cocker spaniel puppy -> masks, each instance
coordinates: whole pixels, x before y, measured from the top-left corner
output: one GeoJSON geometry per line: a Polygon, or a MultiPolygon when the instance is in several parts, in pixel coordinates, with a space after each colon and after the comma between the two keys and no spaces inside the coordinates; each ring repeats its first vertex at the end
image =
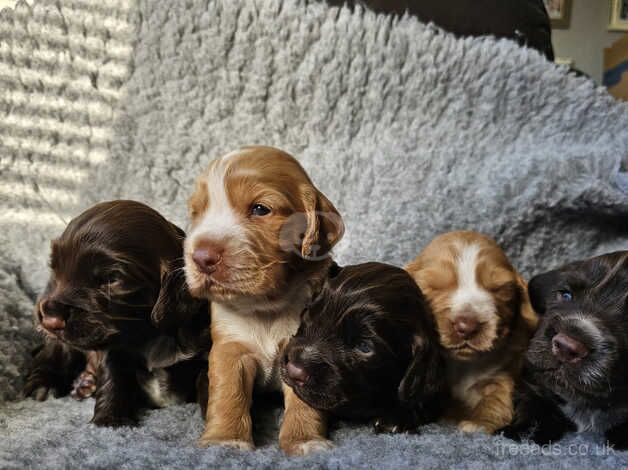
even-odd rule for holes
{"type": "Polygon", "coordinates": [[[406,269],[414,278],[427,298],[434,312],[441,342],[447,353],[447,377],[451,398],[446,415],[447,420],[455,422],[461,430],[469,432],[478,431],[492,433],[509,423],[513,416],[512,394],[515,380],[520,371],[524,352],[536,323],[536,317],[530,305],[525,282],[512,266],[504,253],[494,241],[480,233],[462,231],[444,234],[435,238],[406,269]]]}
{"type": "Polygon", "coordinates": [[[374,421],[376,430],[394,432],[415,431],[419,425],[434,421],[440,416],[445,389],[444,359],[431,312],[420,290],[412,278],[403,269],[385,264],[372,262],[340,268],[334,265],[321,293],[303,312],[299,329],[284,351],[282,361],[282,377],[300,398],[311,406],[343,418],[374,421]]]}
{"type": "Polygon", "coordinates": [[[515,420],[504,431],[506,436],[517,439],[530,438],[540,444],[558,440],[568,431],[590,431],[604,433],[608,442],[618,449],[628,449],[628,371],[625,366],[628,362],[628,251],[620,251],[569,264],[558,269],[535,276],[528,285],[532,304],[541,317],[540,325],[529,346],[522,376],[515,393],[515,420]]]}
{"type": "Polygon", "coordinates": [[[331,262],[329,252],[343,234],[344,227],[336,208],[314,185],[297,160],[283,151],[268,147],[248,147],[214,160],[198,178],[189,206],[192,228],[185,242],[185,259],[187,282],[193,295],[212,300],[212,347],[209,357],[209,398],[205,431],[200,440],[201,445],[219,444],[245,449],[253,448],[252,425],[250,411],[254,389],[283,391],[286,409],[279,437],[280,447],[288,454],[303,454],[327,448],[325,416],[299,399],[289,386],[282,385],[279,370],[281,347],[297,330],[302,310],[321,289],[331,262]]]}
{"type": "Polygon", "coordinates": [[[52,242],[51,273],[46,289],[37,302],[34,321],[46,341],[36,354],[33,367],[26,381],[25,394],[43,401],[51,391],[57,397],[71,392],[77,399],[95,395],[94,424],[114,426],[135,423],[140,408],[161,406],[196,399],[196,380],[206,368],[205,358],[210,345],[208,302],[190,297],[186,290],[182,256],[183,232],[146,205],[131,201],[113,201],[95,205],[71,221],[60,237],[52,242]]]}

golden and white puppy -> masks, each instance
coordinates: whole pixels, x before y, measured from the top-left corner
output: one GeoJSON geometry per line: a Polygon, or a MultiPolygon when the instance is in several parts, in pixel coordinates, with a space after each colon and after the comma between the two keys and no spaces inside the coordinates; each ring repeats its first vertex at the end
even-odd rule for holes
{"type": "Polygon", "coordinates": [[[328,253],[343,235],[344,227],[336,208],[313,184],[302,167],[293,157],[278,149],[267,147],[247,147],[214,160],[197,180],[195,192],[188,201],[192,227],[185,241],[185,266],[188,285],[193,296],[211,298],[212,332],[213,345],[209,357],[209,395],[205,430],[200,440],[201,445],[220,444],[245,449],[253,449],[252,427],[250,409],[254,387],[267,390],[282,390],[285,398],[285,413],[279,436],[280,446],[287,454],[300,455],[332,446],[326,438],[326,416],[306,405],[282,382],[279,376],[281,349],[298,328],[301,312],[320,289],[332,261],[328,253]]]}
{"type": "Polygon", "coordinates": [[[461,231],[443,234],[431,241],[415,260],[406,266],[406,270],[412,275],[429,301],[434,312],[441,342],[448,354],[446,366],[451,398],[446,415],[448,421],[454,421],[462,431],[481,431],[492,433],[511,422],[513,415],[512,394],[515,380],[521,368],[523,354],[536,325],[536,316],[529,301],[526,283],[511,265],[505,254],[493,240],[476,232],[461,231]]]}

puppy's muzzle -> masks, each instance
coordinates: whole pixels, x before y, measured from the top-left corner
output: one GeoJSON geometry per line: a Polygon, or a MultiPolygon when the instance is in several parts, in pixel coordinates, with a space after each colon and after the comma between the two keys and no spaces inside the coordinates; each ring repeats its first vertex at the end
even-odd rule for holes
{"type": "Polygon", "coordinates": [[[579,362],[589,354],[589,349],[584,343],[564,333],[557,333],[552,339],[551,343],[552,349],[552,353],[560,362],[564,363],[575,364],[579,362]]]}

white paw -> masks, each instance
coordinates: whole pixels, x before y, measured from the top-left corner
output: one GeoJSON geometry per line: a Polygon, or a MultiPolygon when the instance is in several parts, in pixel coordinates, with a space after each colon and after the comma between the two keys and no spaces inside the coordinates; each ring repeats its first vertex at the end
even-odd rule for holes
{"type": "Polygon", "coordinates": [[[323,439],[315,439],[307,441],[296,442],[286,447],[285,452],[292,456],[304,456],[312,453],[328,451],[334,447],[333,443],[331,441],[323,439]]]}
{"type": "Polygon", "coordinates": [[[216,445],[232,448],[244,451],[250,451],[254,450],[254,446],[252,442],[244,440],[224,439],[207,438],[201,437],[198,442],[199,447],[206,447],[216,445]]]}
{"type": "Polygon", "coordinates": [[[462,432],[469,433],[482,432],[486,433],[488,432],[485,427],[480,424],[470,421],[468,421],[464,420],[466,421],[461,421],[458,425],[458,429],[462,431],[462,432]]]}

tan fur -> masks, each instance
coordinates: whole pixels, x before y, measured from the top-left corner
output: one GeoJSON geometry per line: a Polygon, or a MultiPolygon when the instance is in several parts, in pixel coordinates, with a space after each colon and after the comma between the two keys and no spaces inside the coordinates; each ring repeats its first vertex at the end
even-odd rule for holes
{"type": "Polygon", "coordinates": [[[217,337],[219,341],[213,345],[209,355],[208,377],[210,386],[205,430],[199,441],[200,445],[221,444],[246,449],[254,448],[252,433],[252,422],[250,414],[254,382],[258,365],[253,354],[245,345],[236,342],[222,341],[217,337]]]}
{"type": "Polygon", "coordinates": [[[434,312],[441,342],[448,352],[447,372],[452,400],[446,414],[446,421],[454,421],[462,431],[481,431],[492,433],[511,422],[513,415],[512,392],[522,364],[522,358],[530,338],[536,327],[537,319],[529,300],[526,283],[514,269],[503,252],[493,240],[476,232],[451,232],[435,238],[406,269],[414,278],[428,299],[434,312]],[[465,341],[456,336],[453,324],[458,315],[473,316],[481,325],[477,335],[465,341]],[[464,299],[477,299],[478,305],[466,304],[464,299]],[[466,267],[466,274],[459,271],[466,267]]]}
{"type": "Polygon", "coordinates": [[[248,147],[215,160],[198,178],[195,191],[188,203],[193,227],[185,243],[186,277],[192,294],[212,300],[212,350],[209,356],[209,399],[205,432],[199,442],[203,445],[220,444],[246,448],[253,448],[250,410],[253,388],[285,391],[286,415],[280,433],[280,447],[289,454],[303,454],[329,447],[323,416],[300,401],[281,382],[278,368],[282,345],[296,332],[303,308],[319,290],[331,262],[329,257],[315,257],[329,251],[342,236],[345,227],[333,205],[313,184],[299,163],[285,152],[268,147],[248,147]],[[193,251],[204,248],[221,249],[221,261],[210,275],[204,274],[197,269],[192,259],[193,251]],[[257,203],[272,209],[268,215],[252,216],[250,210],[257,203]]]}
{"type": "Polygon", "coordinates": [[[290,387],[283,385],[285,409],[285,413],[279,436],[280,447],[287,453],[291,455],[305,455],[311,451],[324,450],[331,447],[329,443],[324,437],[327,433],[326,416],[322,413],[313,409],[299,399],[290,387]]]}

